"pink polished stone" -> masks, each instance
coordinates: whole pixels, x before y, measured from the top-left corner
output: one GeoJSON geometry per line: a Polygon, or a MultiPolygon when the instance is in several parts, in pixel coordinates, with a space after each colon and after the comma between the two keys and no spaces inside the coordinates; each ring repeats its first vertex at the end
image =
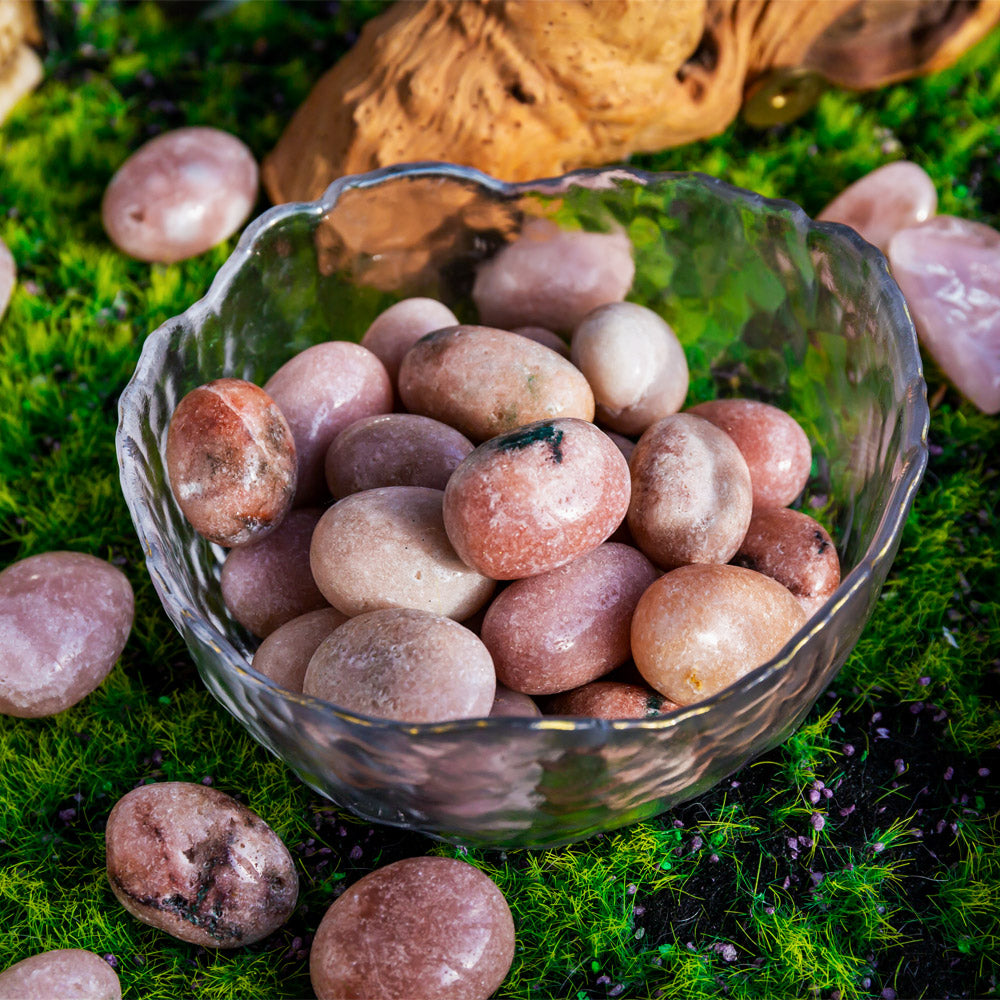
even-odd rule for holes
{"type": "Polygon", "coordinates": [[[555,695],[546,701],[546,714],[609,719],[657,718],[676,710],[679,706],[664,697],[647,685],[604,680],[589,683],[575,689],[555,695]]]}
{"type": "Polygon", "coordinates": [[[134,613],[133,591],[124,573],[104,561],[83,553],[60,551],[33,556],[13,564],[0,573],[0,714],[32,718],[51,715],[69,708],[94,690],[112,670],[130,634],[134,613]]]}
{"type": "Polygon", "coordinates": [[[119,978],[104,959],[90,951],[78,949],[55,949],[30,956],[0,972],[0,996],[5,1000],[107,1000],[121,1000],[121,988],[119,978]]]}
{"type": "Polygon", "coordinates": [[[939,216],[924,225],[899,232],[891,241],[888,254],[893,274],[903,293],[922,343],[946,375],[971,402],[988,415],[1000,411],[1000,232],[988,226],[949,216],[939,216]]]}
{"type": "Polygon", "coordinates": [[[887,254],[890,241],[896,232],[923,223],[934,215],[937,205],[937,194],[932,180],[922,168],[910,161],[897,161],[883,166],[869,173],[848,187],[818,214],[817,220],[841,223],[852,227],[866,240],[887,254]]]}
{"type": "Polygon", "coordinates": [[[513,691],[497,683],[492,709],[489,717],[540,717],[542,713],[536,702],[529,696],[520,692],[513,691]]]}
{"type": "Polygon", "coordinates": [[[560,335],[543,327],[533,326],[523,326],[515,328],[511,332],[527,338],[545,346],[568,359],[570,355],[570,347],[568,342],[560,335]]]}
{"type": "Polygon", "coordinates": [[[414,297],[402,300],[386,309],[375,319],[361,338],[361,345],[376,355],[383,363],[394,385],[396,384],[400,364],[404,355],[421,337],[435,330],[458,324],[458,320],[452,311],[442,303],[434,299],[421,297],[414,297]]]}
{"type": "Polygon", "coordinates": [[[511,911],[499,888],[484,874],[462,860],[439,857],[407,858],[373,871],[348,888],[327,911],[319,925],[310,951],[310,977],[318,1000],[343,1000],[348,997],[384,1000],[488,1000],[505,978],[514,958],[515,934],[511,911]]]}
{"type": "Polygon", "coordinates": [[[320,502],[326,495],[324,463],[327,450],[334,439],[342,430],[363,417],[390,412],[393,407],[393,387],[384,365],[372,352],[357,344],[341,341],[328,341],[310,347],[296,355],[278,369],[265,384],[264,389],[272,396],[291,427],[298,458],[298,486],[295,499],[296,506],[320,502]]]}
{"type": "Polygon", "coordinates": [[[9,249],[4,242],[0,239],[0,317],[1,319],[9,303],[16,280],[16,263],[9,249]]]}
{"type": "Polygon", "coordinates": [[[349,619],[331,606],[302,615],[284,624],[269,635],[257,649],[252,662],[254,668],[280,686],[298,693],[302,692],[304,678],[310,659],[322,642],[338,627],[349,619]]]}
{"type": "Polygon", "coordinates": [[[232,550],[225,559],[220,580],[220,587],[224,602],[234,618],[258,638],[265,638],[280,626],[303,614],[326,607],[328,603],[317,586],[309,569],[309,555],[312,532],[324,512],[318,508],[303,508],[290,511],[276,529],[258,541],[232,550]]]}
{"type": "Polygon", "coordinates": [[[173,262],[196,256],[231,236],[247,219],[257,199],[258,169],[251,150],[236,137],[214,128],[191,127],[174,130],[150,140],[125,161],[110,181],[102,202],[102,220],[109,238],[126,254],[144,261],[173,262]]]}

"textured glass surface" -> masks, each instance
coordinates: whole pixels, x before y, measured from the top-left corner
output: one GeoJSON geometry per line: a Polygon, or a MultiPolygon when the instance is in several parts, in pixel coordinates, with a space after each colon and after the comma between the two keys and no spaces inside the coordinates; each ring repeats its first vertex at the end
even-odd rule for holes
{"type": "Polygon", "coordinates": [[[120,404],[118,451],[123,488],[157,591],[211,691],[253,734],[315,788],[366,819],[408,826],[459,843],[520,846],[563,843],[649,817],[704,790],[793,732],[851,651],[876,601],[926,460],[927,405],[913,326],[881,255],[844,226],[814,223],[792,203],[771,201],[700,175],[652,175],[620,169],[581,172],[551,181],[508,186],[469,169],[433,164],[392,168],[335,182],[320,202],[275,207],[252,223],[204,298],[151,334],[120,404]],[[171,498],[162,458],[169,418],[180,397],[199,384],[226,375],[262,382],[296,351],[323,339],[358,339],[379,311],[407,294],[441,297],[465,320],[474,319],[468,296],[475,265],[516,234],[527,215],[547,215],[566,227],[626,230],[635,248],[636,280],[629,298],[659,311],[679,332],[692,369],[692,399],[744,394],[774,403],[790,411],[809,433],[816,459],[805,508],[823,511],[834,531],[845,572],[841,588],[777,657],[718,696],[662,719],[629,721],[503,718],[416,725],[361,718],[274,686],[249,666],[256,642],[226,615],[217,582],[225,552],[196,536],[171,498]]]}

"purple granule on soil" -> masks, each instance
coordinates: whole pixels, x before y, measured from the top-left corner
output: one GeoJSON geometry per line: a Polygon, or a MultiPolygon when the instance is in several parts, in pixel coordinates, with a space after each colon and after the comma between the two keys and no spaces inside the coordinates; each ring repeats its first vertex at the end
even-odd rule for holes
{"type": "Polygon", "coordinates": [[[730,943],[717,942],[713,946],[714,950],[718,952],[725,961],[730,963],[735,961],[737,957],[737,952],[735,947],[730,943]]]}
{"type": "Polygon", "coordinates": [[[703,845],[703,839],[699,835],[695,835],[692,839],[690,844],[690,848],[691,852],[695,852],[701,849],[703,845]]]}
{"type": "Polygon", "coordinates": [[[878,722],[882,720],[882,715],[881,711],[876,711],[872,716],[870,722],[873,725],[878,722]]]}
{"type": "Polygon", "coordinates": [[[881,853],[885,848],[885,844],[881,842],[877,842],[872,845],[872,849],[873,853],[881,853]]]}
{"type": "Polygon", "coordinates": [[[626,888],[627,895],[634,895],[637,891],[637,887],[634,883],[630,883],[626,888]]]}
{"type": "Polygon", "coordinates": [[[59,820],[64,823],[69,823],[77,816],[77,810],[71,807],[65,809],[59,810],[58,815],[59,820]]]}
{"type": "Polygon", "coordinates": [[[151,761],[153,765],[158,767],[162,764],[164,759],[162,751],[159,748],[153,751],[151,757],[151,761]]]}
{"type": "Polygon", "coordinates": [[[675,819],[672,824],[675,829],[680,829],[684,828],[684,822],[679,819],[675,819]]]}
{"type": "Polygon", "coordinates": [[[897,995],[895,990],[891,987],[887,987],[882,990],[881,995],[882,1000],[896,1000],[897,995]]]}
{"type": "Polygon", "coordinates": [[[939,709],[933,717],[932,721],[936,722],[935,723],[943,721],[948,715],[947,711],[943,709],[939,709]]]}
{"type": "Polygon", "coordinates": [[[633,914],[636,917],[641,917],[646,911],[645,906],[639,905],[634,907],[633,914]]]}
{"type": "Polygon", "coordinates": [[[693,951],[695,951],[695,945],[692,941],[688,941],[685,946],[688,950],[693,951]]]}
{"type": "Polygon", "coordinates": [[[896,759],[893,761],[896,775],[901,775],[906,769],[906,765],[903,759],[896,759]]]}
{"type": "Polygon", "coordinates": [[[809,791],[807,795],[808,801],[813,805],[818,804],[821,798],[821,794],[820,791],[814,788],[809,791]]]}
{"type": "Polygon", "coordinates": [[[616,997],[623,993],[625,988],[624,984],[618,984],[608,991],[608,995],[611,997],[616,997]]]}
{"type": "Polygon", "coordinates": [[[611,978],[605,974],[603,974],[595,980],[596,985],[610,985],[612,982],[611,978]]]}
{"type": "Polygon", "coordinates": [[[709,857],[709,861],[712,863],[717,863],[720,859],[718,855],[713,852],[709,857]]]}
{"type": "Polygon", "coordinates": [[[773,915],[774,913],[774,907],[772,906],[766,906],[764,912],[768,915],[773,915]]]}
{"type": "Polygon", "coordinates": [[[349,854],[350,860],[355,861],[360,860],[363,854],[362,848],[358,845],[355,845],[351,850],[349,854]]]}
{"type": "Polygon", "coordinates": [[[825,783],[821,780],[817,779],[812,782],[811,787],[816,790],[821,790],[825,787],[825,783]]]}
{"type": "Polygon", "coordinates": [[[991,773],[990,769],[986,767],[980,767],[977,772],[979,777],[984,778],[989,777],[991,773]]]}
{"type": "Polygon", "coordinates": [[[866,989],[870,988],[871,984],[871,978],[865,977],[861,982],[862,987],[866,989]]]}
{"type": "Polygon", "coordinates": [[[346,837],[348,832],[345,826],[340,825],[337,832],[340,837],[346,837]]]}
{"type": "Polygon", "coordinates": [[[855,752],[855,747],[851,744],[843,744],[842,751],[845,756],[851,757],[855,752]]]}
{"type": "Polygon", "coordinates": [[[797,850],[798,846],[798,838],[794,837],[787,838],[787,843],[788,847],[792,850],[797,850]]]}
{"type": "Polygon", "coordinates": [[[812,842],[812,838],[805,836],[798,836],[798,843],[800,847],[807,847],[811,846],[812,842]]]}
{"type": "Polygon", "coordinates": [[[822,795],[825,799],[829,799],[833,797],[833,790],[825,787],[822,791],[822,795]]]}
{"type": "Polygon", "coordinates": [[[818,887],[823,881],[825,877],[825,873],[819,872],[810,872],[810,879],[812,882],[814,887],[818,887]]]}
{"type": "Polygon", "coordinates": [[[876,739],[885,739],[889,738],[889,730],[885,727],[879,727],[875,729],[876,739]]]}
{"type": "Polygon", "coordinates": [[[111,953],[105,953],[102,957],[105,962],[113,969],[117,969],[119,966],[119,962],[116,956],[111,953]]]}
{"type": "Polygon", "coordinates": [[[211,776],[204,776],[201,781],[202,784],[206,786],[211,786],[215,783],[211,776]]]}
{"type": "Polygon", "coordinates": [[[918,679],[918,683],[922,686],[928,686],[932,679],[928,676],[923,676],[918,679]]]}
{"type": "Polygon", "coordinates": [[[825,823],[825,817],[820,813],[813,813],[810,819],[811,826],[818,832],[823,830],[825,823]]]}
{"type": "Polygon", "coordinates": [[[786,876],[783,882],[782,887],[783,890],[789,890],[791,882],[790,876],[786,876]]]}
{"type": "Polygon", "coordinates": [[[911,704],[909,709],[912,714],[916,715],[923,711],[925,703],[921,701],[918,701],[911,704]]]}
{"type": "Polygon", "coordinates": [[[741,786],[741,782],[735,780],[731,782],[731,786],[729,786],[733,789],[737,789],[741,786]]]}
{"type": "Polygon", "coordinates": [[[954,769],[952,766],[948,766],[944,772],[943,776],[943,780],[948,781],[952,780],[954,776],[954,769]]]}

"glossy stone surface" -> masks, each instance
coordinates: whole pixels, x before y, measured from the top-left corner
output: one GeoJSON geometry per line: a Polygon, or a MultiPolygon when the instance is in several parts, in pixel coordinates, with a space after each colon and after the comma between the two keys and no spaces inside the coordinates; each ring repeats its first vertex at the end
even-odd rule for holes
{"type": "Polygon", "coordinates": [[[582,373],[561,355],[536,342],[505,330],[481,326],[465,325],[440,330],[420,340],[404,357],[399,374],[399,394],[407,409],[452,425],[476,443],[538,420],[569,417],[592,420],[594,415],[594,396],[582,373]]]}
{"type": "Polygon", "coordinates": [[[30,956],[0,972],[0,997],[4,1000],[121,1000],[121,985],[117,975],[103,958],[92,952],[80,949],[55,949],[30,956]]]}
{"type": "Polygon", "coordinates": [[[283,842],[258,815],[222,791],[207,786],[183,782],[164,782],[140,786],[119,799],[109,815],[105,833],[107,873],[111,888],[120,903],[138,919],[184,941],[210,948],[231,948],[251,944],[269,935],[288,920],[297,902],[298,878],[294,862],[283,842]]]}
{"type": "Polygon", "coordinates": [[[570,333],[587,313],[601,305],[622,300],[630,288],[635,270],[630,241],[624,233],[590,233],[579,231],[563,231],[551,221],[536,218],[527,220],[518,239],[504,247],[478,269],[472,292],[482,323],[508,330],[522,326],[539,326],[557,332],[570,333]]]}
{"type": "Polygon", "coordinates": [[[173,262],[196,256],[228,238],[246,221],[257,199],[258,169],[251,150],[235,136],[213,128],[191,127],[168,132],[150,140],[125,161],[109,182],[102,204],[102,220],[109,238],[124,253],[144,261],[173,262]]]}
{"type": "Polygon", "coordinates": [[[891,239],[900,230],[919,225],[934,216],[937,206],[937,194],[932,180],[922,168],[910,161],[896,161],[873,170],[844,190],[819,213],[816,220],[843,223],[853,228],[865,239],[886,253],[891,239]]]}
{"type": "Polygon", "coordinates": [[[296,487],[296,452],[291,430],[273,399],[261,388],[244,380],[224,378],[200,386],[183,397],[171,417],[166,444],[166,464],[171,490],[184,515],[200,535],[221,546],[232,547],[258,540],[277,527],[291,506],[296,487]]]}
{"type": "Polygon", "coordinates": [[[545,346],[568,359],[570,355],[570,347],[568,342],[560,335],[543,327],[535,326],[521,326],[510,331],[545,346]]]}
{"type": "Polygon", "coordinates": [[[763,573],[787,587],[799,601],[808,616],[814,614],[835,591],[840,582],[840,567],[837,552],[828,532],[818,521],[802,512],[786,508],[755,509],[746,535],[732,563],[763,573]]]}
{"type": "Polygon", "coordinates": [[[542,713],[536,702],[529,696],[520,692],[513,691],[498,683],[495,692],[493,706],[490,712],[490,717],[540,717],[542,713]]]}
{"type": "Polygon", "coordinates": [[[656,421],[677,411],[683,406],[689,385],[689,372],[683,348],[670,326],[655,312],[637,304],[622,302],[602,306],[588,314],[573,332],[570,358],[586,377],[594,393],[596,404],[596,418],[604,426],[625,435],[639,435],[656,421]]]}
{"type": "Polygon", "coordinates": [[[313,504],[327,498],[324,466],[326,452],[337,435],[355,421],[368,416],[390,412],[393,407],[393,387],[385,367],[374,354],[360,345],[342,341],[329,341],[307,348],[282,365],[266,382],[264,388],[274,399],[290,426],[298,458],[298,486],[295,498],[296,506],[313,504]]]}
{"type": "Polygon", "coordinates": [[[659,566],[666,569],[691,563],[726,563],[735,554],[745,534],[752,511],[752,486],[747,464],[736,444],[725,432],[701,417],[685,413],[667,416],[650,427],[639,440],[629,462],[633,491],[628,511],[628,526],[640,550],[659,566]]]}
{"type": "Polygon", "coordinates": [[[656,718],[675,710],[680,707],[647,685],[643,685],[609,680],[599,680],[553,696],[546,701],[546,714],[608,719],[627,719],[656,718]]]}
{"type": "Polygon", "coordinates": [[[331,606],[302,615],[286,623],[271,633],[256,650],[252,662],[253,667],[280,686],[298,693],[302,692],[304,678],[310,659],[318,647],[335,629],[349,619],[331,606]]]}
{"type": "Polygon", "coordinates": [[[660,577],[641,597],[632,620],[632,649],[636,665],[646,682],[677,705],[690,705],[719,692],[778,653],[805,621],[807,616],[798,601],[785,587],[768,577],[745,568],[729,565],[708,564],[683,566],[660,577]]]}
{"type": "Polygon", "coordinates": [[[69,708],[97,688],[112,669],[128,640],[134,617],[134,599],[130,582],[119,569],[93,556],[77,552],[59,551],[32,556],[8,566],[0,576],[0,714],[31,718],[51,715],[69,708]]]}
{"type": "Polygon", "coordinates": [[[411,722],[436,722],[489,715],[494,701],[496,679],[490,654],[479,638],[459,623],[448,618],[412,609],[389,609],[358,615],[336,629],[317,649],[309,663],[303,685],[304,693],[330,702],[346,710],[373,717],[411,722]]]}
{"type": "Polygon", "coordinates": [[[433,298],[414,297],[401,300],[379,314],[362,336],[360,343],[378,357],[385,367],[394,386],[397,382],[399,367],[405,353],[423,336],[435,330],[458,324],[458,319],[448,307],[433,298]]]}
{"type": "Polygon", "coordinates": [[[626,661],[630,654],[630,626],[632,614],[641,595],[659,574],[644,554],[629,546],[608,542],[554,570],[512,583],[493,600],[485,615],[481,635],[494,660],[498,682],[512,689],[531,695],[544,695],[572,689],[601,677],[626,661]]]}
{"type": "Polygon", "coordinates": [[[315,580],[329,603],[348,616],[385,608],[413,608],[461,620],[471,616],[488,601],[494,590],[494,581],[460,559],[446,533],[442,509],[443,491],[420,487],[395,486],[356,493],[342,499],[326,511],[313,534],[310,550],[310,563],[315,580]]]}
{"type": "Polygon", "coordinates": [[[10,300],[16,280],[16,263],[7,245],[0,239],[0,318],[3,317],[10,300]]]}
{"type": "Polygon", "coordinates": [[[1000,413],[1000,231],[988,226],[950,216],[938,216],[925,225],[901,231],[891,241],[888,253],[893,275],[905,297],[922,344],[961,393],[986,414],[1000,413]]]}
{"type": "Polygon", "coordinates": [[[312,533],[323,512],[320,508],[302,508],[289,511],[278,527],[260,540],[232,550],[226,558],[220,577],[220,589],[227,608],[236,620],[257,637],[264,638],[280,626],[297,617],[329,605],[316,584],[309,569],[309,555],[312,533]]]}
{"type": "Polygon", "coordinates": [[[347,889],[328,909],[318,927],[310,952],[310,977],[318,1000],[343,1000],[348,997],[389,1000],[488,1000],[503,982],[514,958],[515,934],[511,910],[499,889],[486,875],[461,860],[440,857],[408,858],[372,871],[347,889]]]}
{"type": "Polygon", "coordinates": [[[754,507],[783,507],[793,502],[803,490],[808,479],[812,459],[810,442],[802,428],[791,416],[775,406],[753,399],[731,398],[714,400],[693,406],[686,412],[702,417],[724,431],[733,439],[747,463],[750,474],[754,507]]]}
{"type": "Polygon", "coordinates": [[[473,443],[457,430],[437,420],[415,414],[380,414],[356,421],[337,435],[326,454],[325,473],[328,487],[335,499],[365,490],[389,486],[419,486],[443,490],[453,471],[473,449],[473,443]]]}
{"type": "Polygon", "coordinates": [[[491,439],[471,453],[452,475],[444,494],[444,523],[451,543],[464,563],[495,579],[516,579],[543,573],[561,566],[605,541],[619,525],[628,506],[630,491],[628,465],[615,443],[593,424],[575,419],[541,421],[491,439]]]}

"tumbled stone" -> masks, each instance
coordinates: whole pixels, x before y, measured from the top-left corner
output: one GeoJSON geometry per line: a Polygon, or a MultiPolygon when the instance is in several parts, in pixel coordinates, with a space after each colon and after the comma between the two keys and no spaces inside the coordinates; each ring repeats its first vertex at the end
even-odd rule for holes
{"type": "Polygon", "coordinates": [[[298,693],[302,693],[304,677],[310,660],[320,644],[338,627],[348,620],[346,616],[330,606],[303,615],[287,622],[267,636],[255,652],[252,663],[254,668],[279,686],[298,693]]]}
{"type": "Polygon", "coordinates": [[[442,303],[432,298],[414,297],[401,300],[380,313],[365,332],[360,341],[361,345],[376,355],[383,364],[394,386],[397,381],[400,364],[404,355],[420,338],[432,331],[457,324],[458,320],[452,311],[442,303]]]}
{"type": "Polygon", "coordinates": [[[540,717],[542,713],[536,702],[528,695],[511,690],[498,683],[496,687],[492,709],[489,713],[491,717],[540,717]]]}
{"type": "Polygon", "coordinates": [[[140,260],[170,263],[199,255],[232,235],[247,219],[255,203],[258,189],[258,168],[249,148],[234,136],[214,128],[190,127],[167,132],[149,141],[127,159],[108,183],[102,205],[102,220],[108,236],[122,252],[140,260]]]}
{"type": "Polygon", "coordinates": [[[305,694],[324,699],[344,709],[371,717],[411,722],[438,722],[463,718],[484,717],[490,714],[494,699],[496,680],[491,656],[479,637],[454,620],[414,609],[388,609],[361,614],[344,623],[320,644],[310,661],[302,686],[305,694]]]}
{"type": "Polygon", "coordinates": [[[545,346],[568,359],[570,355],[570,347],[568,342],[560,335],[543,327],[533,326],[521,326],[509,331],[527,338],[545,346]]]}
{"type": "Polygon", "coordinates": [[[285,923],[294,909],[298,893],[298,878],[294,861],[280,838],[258,815],[222,791],[204,785],[182,782],[164,782],[140,786],[122,797],[111,810],[106,827],[106,862],[109,884],[120,903],[139,920],[187,942],[211,948],[232,948],[257,942],[285,923]]]}
{"type": "Polygon", "coordinates": [[[958,390],[987,415],[1000,412],[1000,232],[988,226],[950,216],[939,216],[921,226],[900,231],[891,240],[888,253],[893,275],[903,292],[922,344],[958,390]]]}
{"type": "Polygon", "coordinates": [[[262,388],[243,380],[223,377],[198,387],[183,397],[170,418],[165,453],[170,488],[184,516],[203,537],[227,548],[256,541],[277,527],[290,508],[296,489],[296,448],[289,425],[273,399],[262,388]]]}
{"type": "Polygon", "coordinates": [[[0,575],[0,714],[31,718],[52,715],[68,708],[96,689],[112,669],[130,635],[134,614],[134,597],[129,581],[119,569],[93,556],[77,552],[59,551],[33,556],[10,565],[0,575]]]}
{"type": "Polygon", "coordinates": [[[16,280],[16,263],[7,245],[0,239],[0,319],[4,314],[10,300],[16,280]]]}
{"type": "Polygon", "coordinates": [[[514,958],[515,934],[510,908],[497,886],[482,872],[462,860],[440,857],[407,858],[373,871],[348,888],[328,909],[318,927],[310,952],[310,977],[318,1000],[341,1000],[346,997],[363,997],[367,1000],[488,1000],[505,978],[514,958]]]}
{"type": "Polygon", "coordinates": [[[647,685],[607,680],[599,680],[553,696],[546,700],[546,714],[608,719],[640,719],[657,718],[676,710],[679,706],[647,685]]]}
{"type": "Polygon", "coordinates": [[[55,949],[30,956],[0,972],[0,997],[4,1000],[92,1000],[121,1000],[121,985],[117,975],[103,958],[92,952],[80,949],[55,949]]]}
{"type": "Polygon", "coordinates": [[[932,180],[922,168],[910,161],[897,161],[875,169],[845,189],[818,214],[817,220],[846,224],[885,253],[894,234],[903,229],[919,225],[934,216],[937,206],[937,194],[932,180]]]}

